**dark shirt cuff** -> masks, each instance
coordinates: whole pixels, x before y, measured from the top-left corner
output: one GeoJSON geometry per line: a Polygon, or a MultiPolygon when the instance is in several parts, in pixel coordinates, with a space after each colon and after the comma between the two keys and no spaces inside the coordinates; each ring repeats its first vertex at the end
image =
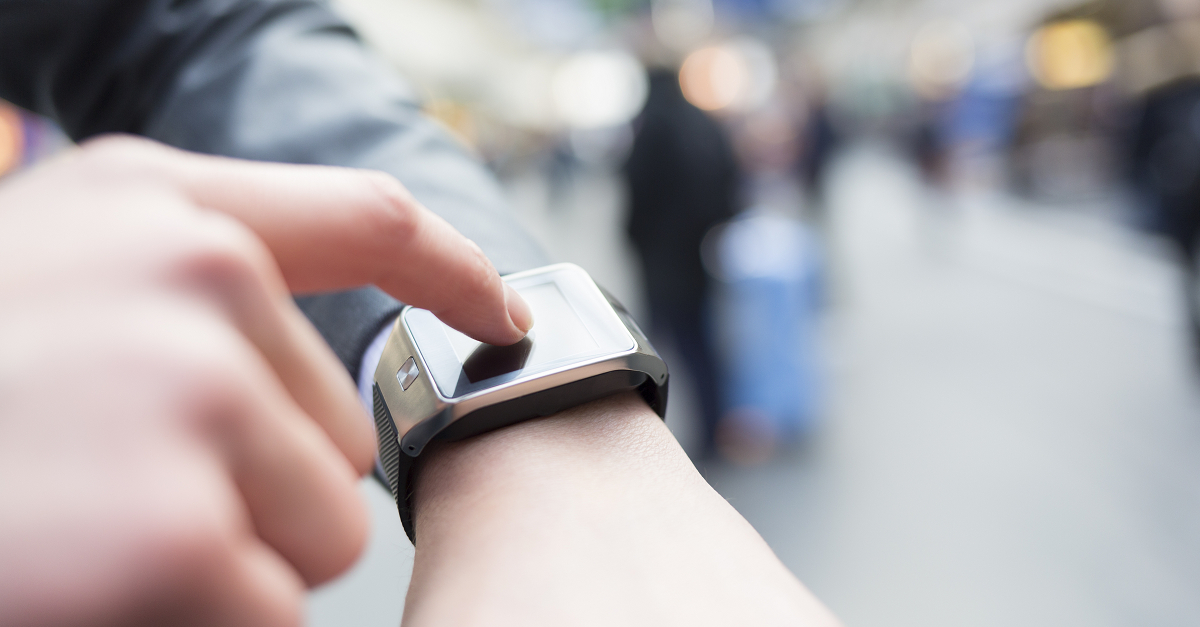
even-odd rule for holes
{"type": "Polygon", "coordinates": [[[364,351],[382,328],[396,317],[403,305],[377,288],[366,287],[349,291],[299,297],[295,299],[300,308],[313,323],[347,369],[353,381],[357,381],[364,351]]]}

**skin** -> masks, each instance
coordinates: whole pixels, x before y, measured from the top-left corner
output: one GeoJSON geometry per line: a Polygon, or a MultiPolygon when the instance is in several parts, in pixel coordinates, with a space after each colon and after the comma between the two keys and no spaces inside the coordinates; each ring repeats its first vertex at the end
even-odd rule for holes
{"type": "MultiPolygon", "coordinates": [[[[291,293],[375,284],[480,340],[503,345],[520,339],[533,324],[527,306],[504,285],[478,248],[413,200],[400,184],[383,174],[335,168],[260,164],[187,154],[141,140],[108,137],[0,185],[0,605],[1,625],[301,625],[305,590],[344,571],[362,550],[368,517],[355,483],[374,461],[374,435],[342,366],[291,301],[291,293]]],[[[752,528],[701,479],[662,423],[637,397],[617,396],[461,442],[436,445],[423,455],[416,482],[417,559],[405,613],[406,625],[836,625],[836,621],[777,560],[752,528]]]]}
{"type": "Polygon", "coordinates": [[[404,624],[409,627],[432,625],[479,626],[567,625],[590,626],[838,626],[832,614],[783,566],[752,527],[703,480],[661,420],[633,393],[590,403],[547,418],[522,423],[461,442],[440,444],[418,470],[415,493],[417,550],[413,576],[406,603],[404,624]]]}
{"type": "Polygon", "coordinates": [[[305,589],[341,573],[361,551],[369,522],[356,483],[374,461],[375,437],[345,370],[291,301],[291,293],[375,283],[402,299],[428,307],[462,330],[484,341],[508,344],[521,338],[531,322],[527,306],[508,291],[480,250],[413,200],[400,184],[385,175],[345,169],[258,164],[192,155],[129,137],[98,140],[0,187],[0,525],[0,625],[295,625],[301,622],[305,589]],[[405,267],[430,268],[428,274],[404,274],[405,267]]]}

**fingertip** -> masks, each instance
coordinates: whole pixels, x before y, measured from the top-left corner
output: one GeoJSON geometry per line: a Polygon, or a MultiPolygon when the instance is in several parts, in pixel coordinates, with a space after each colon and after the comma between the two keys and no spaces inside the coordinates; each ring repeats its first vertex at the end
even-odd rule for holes
{"type": "Polygon", "coordinates": [[[522,337],[532,329],[534,321],[532,312],[525,300],[509,285],[505,282],[505,296],[507,309],[510,319],[515,327],[520,330],[522,337]]]}

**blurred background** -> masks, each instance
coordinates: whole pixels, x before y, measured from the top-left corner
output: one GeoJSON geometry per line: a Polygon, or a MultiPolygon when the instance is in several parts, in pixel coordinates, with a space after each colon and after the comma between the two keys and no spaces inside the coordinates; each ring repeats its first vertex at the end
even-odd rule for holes
{"type": "MultiPolygon", "coordinates": [[[[708,480],[761,532],[783,561],[850,625],[1200,625],[1200,135],[1200,0],[973,0],[338,0],[334,5],[423,93],[426,108],[501,177],[518,218],[557,260],[578,263],[631,307],[673,368],[670,425],[708,480]]],[[[386,491],[366,482],[377,525],[369,552],[349,576],[313,594],[309,616],[315,625],[397,625],[413,555],[386,491]]],[[[0,106],[0,172],[17,170],[67,145],[52,123],[0,106]]]]}

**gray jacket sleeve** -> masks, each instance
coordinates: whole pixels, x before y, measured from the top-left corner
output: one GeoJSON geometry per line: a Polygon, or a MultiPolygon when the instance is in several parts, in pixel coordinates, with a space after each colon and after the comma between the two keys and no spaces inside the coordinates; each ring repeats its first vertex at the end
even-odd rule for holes
{"type": "MultiPolygon", "coordinates": [[[[319,0],[0,0],[0,97],[57,120],[74,140],[114,131],[139,134],[189,150],[258,160],[339,165],[379,169],[395,175],[418,199],[480,245],[503,274],[545,263],[543,253],[511,218],[495,179],[435,124],[421,114],[412,90],[365,47],[353,30],[319,0]]],[[[372,287],[343,293],[297,299],[354,376],[363,350],[384,322],[398,310],[398,303],[372,287]]]]}

